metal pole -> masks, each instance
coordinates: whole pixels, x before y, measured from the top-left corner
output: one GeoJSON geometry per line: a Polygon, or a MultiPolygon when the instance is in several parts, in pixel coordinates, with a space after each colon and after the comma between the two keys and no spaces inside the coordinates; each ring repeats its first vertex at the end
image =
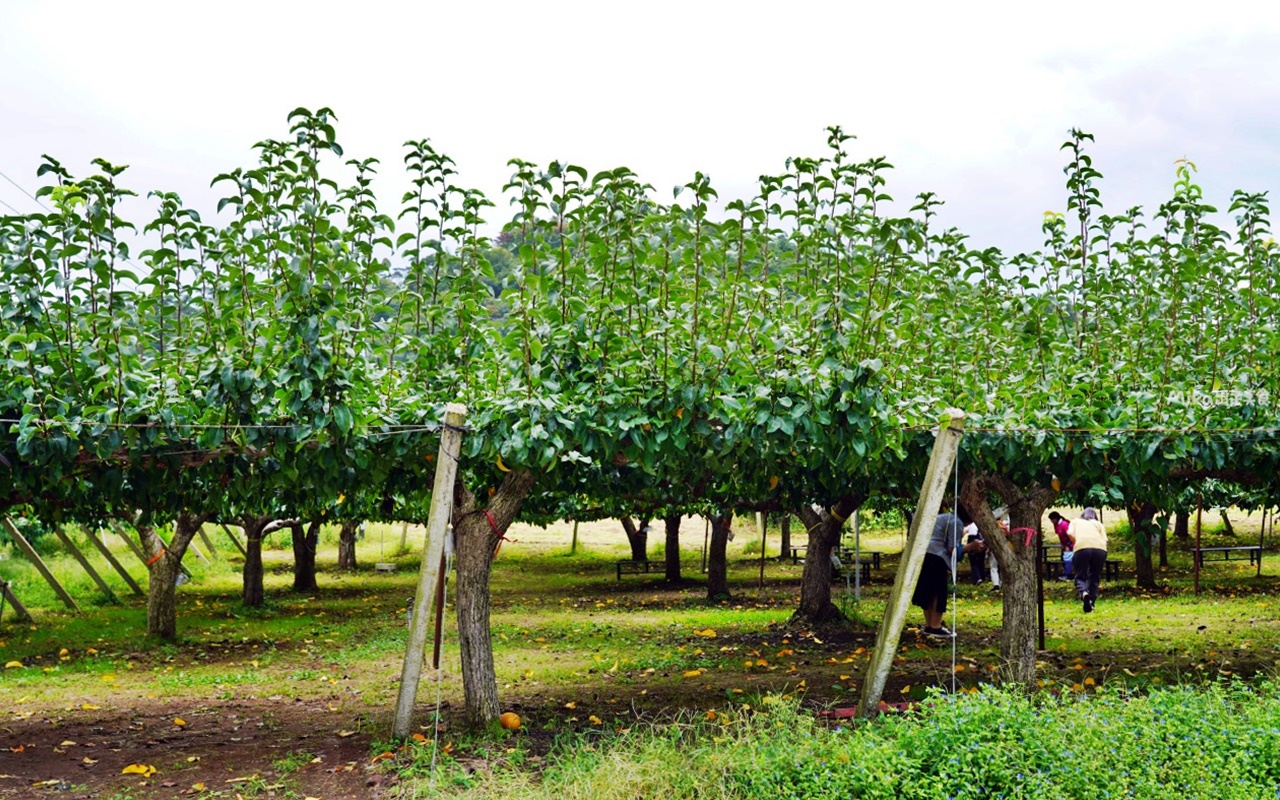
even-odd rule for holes
{"type": "Polygon", "coordinates": [[[1037,531],[1036,571],[1037,579],[1037,589],[1039,650],[1045,650],[1045,615],[1044,592],[1044,572],[1046,557],[1046,552],[1044,548],[1043,531],[1037,531]]]}
{"type": "Polygon", "coordinates": [[[854,592],[855,600],[860,601],[861,575],[860,544],[860,522],[859,517],[860,509],[855,509],[853,516],[853,526],[855,537],[855,561],[854,592]]]}
{"type": "Polygon", "coordinates": [[[413,708],[422,671],[428,627],[434,616],[432,608],[444,553],[446,532],[451,518],[453,492],[461,441],[462,426],[466,419],[467,409],[463,404],[448,404],[446,412],[433,487],[428,522],[426,547],[423,555],[413,611],[413,618],[403,666],[400,688],[394,716],[393,736],[403,739],[409,735],[413,708]]]}
{"type": "Polygon", "coordinates": [[[707,572],[707,553],[709,533],[710,523],[708,518],[704,522],[704,542],[702,550],[701,563],[701,570],[703,573],[707,572]]]}
{"type": "Polygon", "coordinates": [[[953,409],[948,411],[941,422],[928,466],[916,510],[907,535],[907,541],[870,660],[858,710],[859,716],[868,717],[876,712],[899,644],[908,606],[919,576],[940,505],[947,489],[951,470],[956,457],[966,418],[964,412],[953,409]]]}
{"type": "Polygon", "coordinates": [[[767,533],[767,522],[762,512],[757,512],[757,525],[761,538],[761,549],[759,569],[759,588],[764,589],[765,552],[767,533]]]}
{"type": "Polygon", "coordinates": [[[1267,514],[1265,509],[1264,509],[1260,526],[1258,561],[1256,575],[1260,577],[1262,565],[1262,549],[1264,546],[1267,514]]]}
{"type": "Polygon", "coordinates": [[[1201,548],[1202,517],[1203,507],[1203,498],[1201,493],[1197,500],[1197,510],[1196,529],[1195,552],[1193,570],[1193,578],[1194,594],[1198,596],[1200,592],[1199,580],[1202,555],[1201,548]]]}

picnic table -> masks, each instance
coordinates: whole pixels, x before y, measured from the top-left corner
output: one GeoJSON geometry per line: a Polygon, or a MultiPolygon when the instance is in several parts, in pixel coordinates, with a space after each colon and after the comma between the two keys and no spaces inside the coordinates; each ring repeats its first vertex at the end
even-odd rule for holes
{"type": "Polygon", "coordinates": [[[620,581],[624,573],[631,574],[649,573],[656,568],[660,568],[665,569],[665,562],[653,560],[637,560],[625,559],[616,562],[617,580],[620,581]]]}
{"type": "Polygon", "coordinates": [[[1247,555],[1250,564],[1260,563],[1262,558],[1262,547],[1258,544],[1248,546],[1222,546],[1191,548],[1200,566],[1203,566],[1206,554],[1213,553],[1222,553],[1222,560],[1231,560],[1231,553],[1243,554],[1247,555]]]}
{"type": "MultiPolygon", "coordinates": [[[[877,551],[861,551],[861,563],[868,563],[868,558],[874,569],[881,569],[881,553],[877,551]]],[[[855,562],[855,554],[852,548],[840,546],[835,551],[842,561],[855,562]]],[[[790,554],[793,564],[798,563],[802,553],[807,549],[807,545],[792,545],[790,554]]]]}
{"type": "MultiPolygon", "coordinates": [[[[1106,580],[1118,580],[1119,574],[1120,560],[1109,559],[1104,562],[1103,577],[1106,580]]],[[[1063,575],[1064,567],[1064,562],[1051,560],[1045,563],[1045,576],[1051,579],[1055,579],[1059,578],[1063,575]]]]}

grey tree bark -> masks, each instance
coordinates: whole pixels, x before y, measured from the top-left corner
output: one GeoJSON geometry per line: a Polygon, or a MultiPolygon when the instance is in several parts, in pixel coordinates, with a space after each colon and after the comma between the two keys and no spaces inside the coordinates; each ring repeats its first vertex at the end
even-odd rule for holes
{"type": "Polygon", "coordinates": [[[341,522],[338,547],[338,558],[337,565],[340,570],[357,570],[356,547],[356,535],[359,523],[352,520],[345,520],[341,522]]]}
{"type": "Polygon", "coordinates": [[[147,612],[147,634],[171,641],[177,639],[176,616],[176,582],[183,556],[202,525],[212,516],[209,512],[197,515],[183,514],[176,519],[173,537],[167,547],[151,525],[139,523],[135,525],[141,539],[144,552],[148,554],[149,582],[147,612]]]}
{"type": "Polygon", "coordinates": [[[852,493],[844,496],[831,508],[816,510],[810,506],[803,506],[795,512],[809,532],[801,583],[801,596],[799,605],[791,620],[817,623],[845,620],[845,616],[831,600],[831,586],[833,569],[830,558],[834,549],[839,543],[844,523],[866,500],[865,493],[852,493]]]}
{"type": "Polygon", "coordinates": [[[707,594],[708,600],[719,600],[729,598],[730,594],[727,579],[727,544],[732,521],[732,512],[721,513],[710,517],[711,526],[708,556],[708,567],[707,594]]]}
{"type": "Polygon", "coordinates": [[[320,519],[314,519],[306,526],[305,534],[301,521],[291,526],[292,543],[294,555],[294,591],[313,591],[319,588],[316,578],[316,554],[321,523],[320,519]]]}
{"type": "Polygon", "coordinates": [[[490,601],[489,584],[492,561],[502,536],[513,521],[535,481],[535,474],[527,470],[511,470],[485,506],[478,506],[475,496],[458,481],[455,485],[453,516],[457,565],[457,615],[461,654],[466,720],[473,727],[485,726],[498,718],[500,711],[490,629],[490,601]]]}
{"type": "Polygon", "coordinates": [[[264,582],[264,571],[262,557],[262,544],[266,527],[273,521],[274,517],[266,514],[266,516],[246,516],[235,522],[243,528],[246,537],[245,550],[245,561],[242,579],[242,603],[248,607],[260,607],[265,601],[264,582]]]}
{"type": "Polygon", "coordinates": [[[648,520],[640,520],[638,527],[631,517],[627,516],[620,519],[630,546],[632,560],[647,560],[647,554],[648,520]]]}
{"type": "Polygon", "coordinates": [[[673,514],[664,518],[665,532],[665,547],[664,551],[665,565],[665,581],[669,583],[678,583],[681,579],[679,536],[681,515],[673,514]]]}
{"type": "Polygon", "coordinates": [[[1034,685],[1038,632],[1038,616],[1036,558],[1043,514],[1057,496],[1055,491],[1038,483],[1023,487],[1000,475],[970,474],[963,479],[960,499],[978,527],[991,555],[995,556],[1000,572],[1002,600],[1001,653],[1000,675],[1005,681],[1034,685]],[[989,503],[991,494],[996,494],[1009,511],[1010,534],[1007,538],[997,523],[989,503]],[[1025,529],[1034,531],[1028,543],[1025,529]]]}
{"type": "Polygon", "coordinates": [[[1154,521],[1157,510],[1155,504],[1148,501],[1138,501],[1127,503],[1127,517],[1132,538],[1135,558],[1136,583],[1138,587],[1152,590],[1157,589],[1153,559],[1153,537],[1159,531],[1154,521]]]}

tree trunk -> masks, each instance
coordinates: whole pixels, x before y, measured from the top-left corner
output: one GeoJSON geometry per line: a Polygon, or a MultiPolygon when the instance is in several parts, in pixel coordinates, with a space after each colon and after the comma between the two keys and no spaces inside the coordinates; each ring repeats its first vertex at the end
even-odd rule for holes
{"type": "Polygon", "coordinates": [[[647,539],[649,526],[647,520],[641,520],[638,528],[628,515],[627,517],[620,518],[631,549],[631,559],[639,561],[647,560],[647,539]]]}
{"type": "Polygon", "coordinates": [[[526,470],[514,470],[506,474],[501,485],[490,499],[487,508],[479,508],[474,495],[459,482],[455,483],[455,502],[453,510],[457,565],[457,615],[467,724],[475,727],[486,725],[496,720],[500,712],[490,630],[490,603],[489,584],[491,563],[501,535],[511,524],[534,483],[534,474],[526,470]]]}
{"type": "Polygon", "coordinates": [[[1228,515],[1227,509],[1223,508],[1218,510],[1219,511],[1224,527],[1224,535],[1233,538],[1237,536],[1232,523],[1228,515]]]}
{"type": "Polygon", "coordinates": [[[1152,556],[1153,552],[1153,537],[1159,532],[1154,520],[1157,509],[1153,503],[1145,501],[1127,503],[1127,513],[1135,557],[1136,585],[1140,588],[1154,590],[1158,588],[1156,582],[1152,556]]]}
{"type": "Polygon", "coordinates": [[[242,603],[247,607],[261,607],[265,601],[264,583],[264,571],[262,557],[262,546],[264,531],[273,518],[269,516],[241,518],[238,522],[245,532],[246,540],[245,546],[246,554],[242,582],[242,603]]]}
{"type": "Polygon", "coordinates": [[[807,505],[800,508],[796,514],[809,532],[801,583],[801,595],[799,605],[791,620],[819,623],[846,619],[844,615],[831,599],[832,564],[830,559],[833,549],[839,544],[844,522],[864,503],[865,495],[851,494],[840,499],[832,509],[816,510],[807,505]]]}
{"type": "Polygon", "coordinates": [[[1185,542],[1190,539],[1189,528],[1190,511],[1186,510],[1178,510],[1175,515],[1174,537],[1185,542]]]}
{"type": "Polygon", "coordinates": [[[732,512],[727,512],[723,514],[712,515],[708,561],[707,597],[709,601],[728,599],[730,595],[727,580],[727,544],[732,522],[732,512]]]}
{"type": "Polygon", "coordinates": [[[144,552],[148,554],[149,583],[147,613],[147,634],[171,641],[176,640],[176,581],[179,574],[181,561],[189,545],[210,514],[198,515],[182,514],[175,522],[175,531],[167,547],[151,526],[138,523],[136,528],[142,541],[144,552]]]}
{"type": "Polygon", "coordinates": [[[665,528],[665,581],[669,583],[678,583],[681,579],[681,573],[679,539],[679,534],[682,515],[674,514],[664,518],[665,528]]]}
{"type": "Polygon", "coordinates": [[[321,523],[320,519],[314,519],[308,525],[304,535],[301,521],[291,526],[292,543],[295,560],[294,567],[294,590],[299,592],[314,591],[318,589],[316,577],[316,554],[321,523]]]}
{"type": "Polygon", "coordinates": [[[356,551],[356,535],[359,523],[351,520],[341,521],[338,549],[338,568],[344,570],[357,570],[356,551]]]}
{"type": "Polygon", "coordinates": [[[790,556],[791,544],[791,513],[784,511],[780,513],[780,559],[785,559],[790,556]]]}
{"type": "Polygon", "coordinates": [[[1056,497],[1055,492],[1036,483],[1022,487],[999,475],[968,474],[963,481],[960,500],[978,527],[988,548],[988,556],[995,556],[1000,572],[1002,604],[1000,675],[1005,681],[1034,685],[1035,666],[1039,629],[1037,567],[1036,561],[1043,514],[1056,497]],[[1010,533],[1007,537],[997,522],[989,504],[989,494],[996,493],[1009,511],[1010,533]],[[1034,531],[1028,544],[1025,528],[1034,531]]]}

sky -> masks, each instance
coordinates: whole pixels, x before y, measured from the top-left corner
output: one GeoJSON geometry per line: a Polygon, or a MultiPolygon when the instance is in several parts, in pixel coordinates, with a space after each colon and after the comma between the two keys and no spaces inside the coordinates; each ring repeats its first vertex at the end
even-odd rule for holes
{"type": "Polygon", "coordinates": [[[400,166],[404,140],[426,138],[457,162],[460,184],[479,188],[498,204],[489,217],[500,223],[510,212],[501,191],[514,156],[544,165],[558,159],[595,171],[628,165],[665,201],[698,170],[709,175],[723,200],[752,194],[758,175],[783,172],[787,157],[823,154],[826,125],[839,125],[859,138],[848,145],[856,159],[884,156],[893,166],[887,189],[904,211],[917,193],[931,190],[946,202],[939,219],[969,235],[970,245],[1022,252],[1040,247],[1042,214],[1066,208],[1061,146],[1072,126],[1090,132],[1107,210],[1115,214],[1139,203],[1151,210],[1170,196],[1176,158],[1194,161],[1208,201],[1225,210],[1232,192],[1280,189],[1280,9],[1263,4],[1014,3],[710,2],[416,2],[117,2],[0,4],[0,174],[0,205],[31,212],[41,154],[48,153],[82,175],[95,157],[130,166],[122,181],[143,196],[151,189],[175,191],[211,219],[218,195],[209,183],[216,174],[253,163],[252,143],[287,134],[286,114],[297,106],[333,108],[347,157],[381,159],[378,193],[393,214],[405,185],[400,166]]]}

